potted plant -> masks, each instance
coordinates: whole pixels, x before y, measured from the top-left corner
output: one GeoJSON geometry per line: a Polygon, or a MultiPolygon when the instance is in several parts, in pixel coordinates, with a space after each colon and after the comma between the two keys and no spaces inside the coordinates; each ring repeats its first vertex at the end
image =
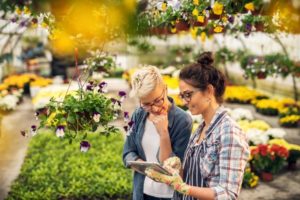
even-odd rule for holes
{"type": "Polygon", "coordinates": [[[282,146],[275,144],[271,145],[265,144],[261,144],[251,149],[251,154],[252,158],[250,162],[253,170],[259,174],[262,180],[266,181],[270,181],[273,180],[273,175],[279,172],[283,167],[289,155],[289,153],[288,149],[282,146]]]}

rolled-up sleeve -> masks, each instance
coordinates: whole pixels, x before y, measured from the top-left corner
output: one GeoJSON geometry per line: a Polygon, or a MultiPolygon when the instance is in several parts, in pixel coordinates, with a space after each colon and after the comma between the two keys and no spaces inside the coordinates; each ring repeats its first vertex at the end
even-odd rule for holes
{"type": "MultiPolygon", "coordinates": [[[[123,154],[122,156],[124,165],[129,168],[130,167],[128,163],[128,161],[134,161],[138,159],[139,158],[138,153],[137,147],[135,141],[134,143],[134,138],[136,135],[136,127],[135,129],[136,124],[134,124],[132,129],[131,130],[130,134],[127,136],[126,137],[125,143],[123,149],[123,154]]],[[[136,118],[137,112],[135,111],[132,116],[131,120],[134,122],[136,121],[136,118]]]]}
{"type": "Polygon", "coordinates": [[[244,170],[249,156],[249,148],[245,134],[237,127],[228,126],[223,128],[224,132],[220,134],[220,143],[221,141],[219,156],[219,171],[220,175],[212,178],[209,186],[214,190],[215,194],[215,199],[220,200],[237,199],[241,186],[243,179],[244,170]]]}

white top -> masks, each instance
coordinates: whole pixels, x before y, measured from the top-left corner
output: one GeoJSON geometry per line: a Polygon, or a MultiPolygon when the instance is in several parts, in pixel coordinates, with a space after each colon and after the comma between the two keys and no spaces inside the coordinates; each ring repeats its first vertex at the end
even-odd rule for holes
{"type": "MultiPolygon", "coordinates": [[[[153,122],[147,119],[146,122],[144,134],[142,140],[142,147],[144,151],[146,157],[146,161],[151,162],[159,162],[156,156],[157,156],[158,151],[160,146],[160,137],[153,122]]],[[[155,197],[160,198],[172,198],[174,190],[169,186],[163,183],[159,183],[154,181],[146,176],[145,178],[144,185],[144,194],[155,197]]]]}

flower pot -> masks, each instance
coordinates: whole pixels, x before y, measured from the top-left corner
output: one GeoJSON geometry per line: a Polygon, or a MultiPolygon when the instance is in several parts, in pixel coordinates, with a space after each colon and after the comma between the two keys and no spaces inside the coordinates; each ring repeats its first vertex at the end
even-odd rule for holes
{"type": "Polygon", "coordinates": [[[258,79],[265,79],[266,77],[266,73],[262,72],[258,72],[256,75],[258,79]]]}
{"type": "Polygon", "coordinates": [[[259,32],[257,31],[263,32],[265,28],[264,23],[260,22],[256,23],[254,24],[256,25],[254,25],[257,32],[259,32]]]}
{"type": "Polygon", "coordinates": [[[179,20],[181,21],[176,22],[175,26],[177,31],[188,31],[189,30],[189,26],[188,22],[184,21],[183,21],[179,20]]]}
{"type": "Polygon", "coordinates": [[[289,161],[288,164],[287,168],[289,169],[287,170],[292,170],[293,171],[297,169],[297,160],[292,160],[294,161],[289,161]]]}
{"type": "Polygon", "coordinates": [[[169,34],[171,33],[169,29],[167,28],[169,27],[155,27],[151,29],[150,32],[152,35],[156,35],[169,34]]]}
{"type": "Polygon", "coordinates": [[[268,172],[261,172],[261,175],[260,173],[262,181],[267,182],[269,182],[273,180],[273,174],[268,172]]]}

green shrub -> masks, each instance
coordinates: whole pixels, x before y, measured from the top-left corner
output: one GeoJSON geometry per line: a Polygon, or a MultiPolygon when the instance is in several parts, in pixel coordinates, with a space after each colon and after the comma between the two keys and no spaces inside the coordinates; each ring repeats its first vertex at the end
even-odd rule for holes
{"type": "Polygon", "coordinates": [[[12,185],[11,190],[8,195],[7,200],[16,199],[28,199],[32,200],[37,199],[125,199],[131,199],[132,183],[132,178],[131,171],[125,168],[122,163],[121,153],[123,146],[123,139],[121,134],[112,134],[108,137],[97,134],[90,134],[87,138],[91,144],[90,150],[86,153],[80,152],[80,147],[78,143],[69,144],[67,140],[57,138],[54,134],[44,133],[36,136],[31,140],[28,151],[19,175],[12,185]]]}

